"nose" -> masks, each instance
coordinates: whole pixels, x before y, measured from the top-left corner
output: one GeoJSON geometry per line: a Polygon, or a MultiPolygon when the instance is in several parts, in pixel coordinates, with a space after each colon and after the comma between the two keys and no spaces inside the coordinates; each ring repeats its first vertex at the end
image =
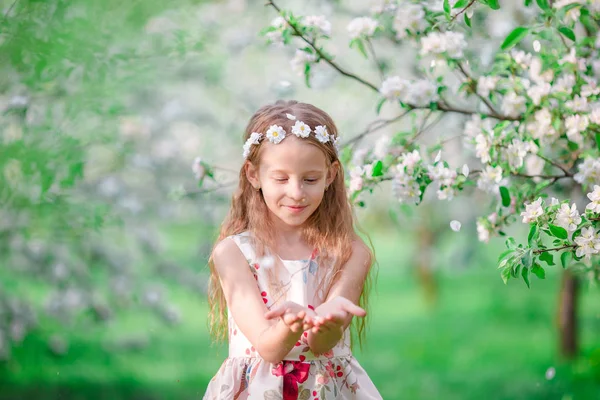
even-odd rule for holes
{"type": "Polygon", "coordinates": [[[294,200],[295,201],[299,202],[305,197],[304,186],[304,182],[301,180],[290,180],[289,184],[288,185],[288,197],[294,200]]]}

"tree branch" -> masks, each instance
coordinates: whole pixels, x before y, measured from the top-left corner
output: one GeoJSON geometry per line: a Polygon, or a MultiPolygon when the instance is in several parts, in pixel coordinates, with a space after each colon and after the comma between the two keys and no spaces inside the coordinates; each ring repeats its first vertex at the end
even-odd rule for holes
{"type": "Polygon", "coordinates": [[[572,249],[576,247],[576,245],[574,244],[572,245],[565,245],[560,247],[541,249],[537,249],[532,252],[535,254],[540,254],[546,252],[554,251],[558,251],[563,250],[568,248],[572,249]]]}
{"type": "Polygon", "coordinates": [[[376,53],[373,45],[370,39],[368,37],[366,40],[367,46],[377,69],[379,73],[382,80],[385,78],[384,71],[382,67],[378,61],[376,53]]]}
{"type": "Polygon", "coordinates": [[[383,120],[376,120],[372,122],[368,125],[367,129],[358,135],[352,138],[343,144],[342,143],[342,147],[345,147],[361,140],[366,136],[400,120],[410,112],[413,111],[409,109],[397,116],[391,119],[383,120]],[[378,123],[380,124],[373,128],[373,125],[377,124],[378,123]]]}
{"type": "Polygon", "coordinates": [[[463,13],[469,8],[477,1],[475,0],[471,0],[469,4],[452,17],[449,22],[451,23],[455,21],[457,17],[461,15],[463,13]]]}

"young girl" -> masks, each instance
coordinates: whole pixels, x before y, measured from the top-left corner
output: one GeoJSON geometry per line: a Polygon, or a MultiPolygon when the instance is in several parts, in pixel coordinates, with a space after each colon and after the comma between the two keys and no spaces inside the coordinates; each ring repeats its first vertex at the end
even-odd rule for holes
{"type": "Polygon", "coordinates": [[[337,149],[338,137],[336,127],[328,114],[309,104],[280,101],[260,109],[251,119],[246,129],[243,153],[245,161],[240,172],[238,189],[233,197],[231,207],[209,261],[211,272],[209,291],[211,333],[222,340],[228,333],[229,355],[209,385],[203,399],[250,399],[271,400],[382,399],[377,390],[351,352],[349,326],[354,316],[358,317],[354,326],[362,344],[365,312],[366,296],[372,253],[355,232],[351,206],[348,201],[337,149]]]}

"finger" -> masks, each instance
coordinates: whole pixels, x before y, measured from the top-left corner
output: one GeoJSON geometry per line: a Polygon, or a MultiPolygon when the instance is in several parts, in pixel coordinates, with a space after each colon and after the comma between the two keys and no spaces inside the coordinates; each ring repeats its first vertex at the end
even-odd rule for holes
{"type": "Polygon", "coordinates": [[[347,312],[353,315],[357,316],[362,317],[366,316],[366,311],[362,308],[348,301],[347,303],[343,304],[342,309],[347,312]]]}
{"type": "Polygon", "coordinates": [[[299,311],[297,315],[299,319],[304,319],[306,315],[306,312],[304,311],[299,311]]]}
{"type": "Polygon", "coordinates": [[[285,311],[285,308],[282,306],[278,306],[274,308],[273,308],[265,313],[265,318],[269,320],[274,318],[279,317],[283,315],[285,311]]]}

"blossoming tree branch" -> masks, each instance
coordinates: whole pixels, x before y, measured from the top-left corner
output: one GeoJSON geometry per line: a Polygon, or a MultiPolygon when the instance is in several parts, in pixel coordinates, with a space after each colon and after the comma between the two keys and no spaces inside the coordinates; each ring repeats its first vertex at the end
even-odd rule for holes
{"type": "MultiPolygon", "coordinates": [[[[498,0],[468,0],[427,2],[387,0],[372,8],[369,15],[353,19],[347,26],[349,44],[377,67],[381,82],[371,82],[344,67],[325,48],[331,36],[331,23],[323,16],[300,16],[283,9],[273,0],[266,4],[279,14],[262,33],[270,43],[298,47],[290,66],[304,75],[306,84],[310,86],[313,65],[326,63],[345,77],[380,95],[377,114],[386,102],[397,106],[398,117],[376,120],[363,132],[343,144],[342,160],[349,170],[349,187],[352,200],[359,205],[364,205],[363,195],[384,181],[392,181],[393,196],[401,203],[421,204],[426,190],[435,190],[440,201],[452,200],[459,192],[477,190],[487,193],[494,204],[489,214],[478,218],[477,231],[480,240],[486,242],[494,235],[503,235],[506,227],[518,221],[530,225],[527,241],[519,244],[512,236],[506,239],[507,250],[499,256],[499,267],[503,281],[520,276],[529,287],[531,273],[543,280],[546,267],[560,263],[563,268],[576,265],[592,279],[598,279],[600,200],[600,109],[598,79],[600,75],[599,34],[600,0],[525,0],[523,6],[529,22],[513,29],[496,49],[492,62],[486,66],[470,48],[469,41],[479,33],[472,29],[472,19],[496,12],[500,7],[498,0]],[[452,168],[441,158],[444,141],[429,147],[419,144],[419,139],[447,114],[459,114],[468,118],[461,132],[457,132],[467,149],[476,156],[480,165],[452,168]],[[388,73],[382,68],[375,49],[375,41],[391,41],[398,45],[410,45],[418,47],[420,79],[412,79],[388,73]],[[408,116],[414,116],[412,131],[382,137],[371,147],[358,146],[365,137],[408,116]],[[551,195],[577,188],[587,195],[589,203],[580,211],[570,198],[557,199],[551,195]],[[458,77],[460,84],[452,86],[449,76],[458,77]],[[471,107],[455,104],[456,99],[464,99],[471,107]]],[[[211,172],[210,167],[197,161],[196,171],[211,172]]],[[[454,220],[453,229],[461,228],[454,220]]]]}

